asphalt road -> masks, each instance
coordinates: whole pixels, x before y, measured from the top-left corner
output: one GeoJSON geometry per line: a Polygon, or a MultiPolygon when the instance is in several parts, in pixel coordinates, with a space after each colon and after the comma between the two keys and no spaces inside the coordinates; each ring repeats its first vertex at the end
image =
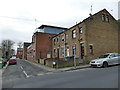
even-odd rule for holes
{"type": "Polygon", "coordinates": [[[3,88],[118,88],[118,67],[120,67],[120,66],[114,66],[106,68],[89,68],[76,70],[72,71],[63,72],[59,72],[48,74],[44,74],[48,72],[47,71],[40,68],[22,60],[18,60],[18,64],[16,65],[12,65],[8,67],[3,75],[3,88]],[[25,73],[30,77],[27,77],[23,71],[27,72],[25,73]],[[22,69],[21,67],[22,65],[22,69]]]}
{"type": "Polygon", "coordinates": [[[46,75],[32,78],[26,79],[27,80],[23,79],[21,80],[16,82],[14,86],[14,88],[118,88],[118,66],[112,66],[114,67],[104,68],[92,68],[84,69],[73,71],[66,72],[56,73],[50,75],[46,75]]]}
{"type": "Polygon", "coordinates": [[[9,65],[5,71],[4,72],[2,76],[2,87],[5,88],[9,88],[13,87],[14,82],[20,79],[24,78],[25,79],[30,77],[34,77],[42,74],[47,73],[47,71],[34,65],[34,64],[29,63],[24,60],[17,59],[17,64],[13,65],[9,65]]]}

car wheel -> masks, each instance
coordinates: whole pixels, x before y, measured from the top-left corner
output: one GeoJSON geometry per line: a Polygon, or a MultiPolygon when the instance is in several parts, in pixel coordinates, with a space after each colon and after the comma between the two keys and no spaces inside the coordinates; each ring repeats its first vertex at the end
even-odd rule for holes
{"type": "Polygon", "coordinates": [[[104,68],[108,67],[108,63],[106,62],[104,62],[103,65],[104,68]]]}

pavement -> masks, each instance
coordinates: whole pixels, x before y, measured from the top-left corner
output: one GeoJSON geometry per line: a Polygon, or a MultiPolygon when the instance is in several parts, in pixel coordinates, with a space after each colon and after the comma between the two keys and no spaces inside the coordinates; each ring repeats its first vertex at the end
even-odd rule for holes
{"type": "Polygon", "coordinates": [[[49,72],[61,72],[75,70],[80,69],[89,68],[90,67],[89,63],[88,65],[84,65],[76,66],[76,69],[74,66],[72,67],[59,68],[59,69],[54,68],[43,65],[32,62],[31,62],[27,60],[25,60],[25,61],[35,65],[39,67],[48,71],[49,72]]]}
{"type": "Polygon", "coordinates": [[[9,63],[8,61],[7,64],[1,69],[0,70],[3,74],[5,70],[8,66],[9,64],[9,63]]]}

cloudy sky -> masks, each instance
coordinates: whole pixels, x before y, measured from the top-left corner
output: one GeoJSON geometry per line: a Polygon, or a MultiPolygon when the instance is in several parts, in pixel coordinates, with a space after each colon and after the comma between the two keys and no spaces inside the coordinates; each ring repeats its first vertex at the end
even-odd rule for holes
{"type": "Polygon", "coordinates": [[[120,1],[120,0],[0,0],[0,42],[5,39],[9,39],[14,41],[16,42],[15,47],[16,49],[16,45],[19,41],[26,42],[31,42],[33,33],[36,27],[41,26],[39,25],[44,24],[58,26],[66,27],[68,28],[76,24],[76,22],[79,22],[88,17],[90,12],[91,12],[91,4],[92,6],[92,14],[93,14],[105,8],[116,18],[114,19],[118,19],[118,1],[120,1]],[[35,21],[36,18],[36,23],[35,21]]]}

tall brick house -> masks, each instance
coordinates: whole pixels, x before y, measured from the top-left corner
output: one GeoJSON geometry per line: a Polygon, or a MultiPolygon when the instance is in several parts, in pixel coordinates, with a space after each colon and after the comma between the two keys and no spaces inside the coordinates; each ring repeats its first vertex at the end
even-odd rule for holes
{"type": "Polygon", "coordinates": [[[23,48],[17,48],[17,53],[16,58],[22,59],[23,55],[23,48]]]}
{"type": "Polygon", "coordinates": [[[41,26],[37,28],[35,33],[33,34],[32,38],[32,42],[27,48],[27,59],[30,60],[35,60],[47,58],[51,58],[51,53],[52,55],[51,51],[52,53],[51,45],[51,41],[53,36],[55,36],[55,35],[60,33],[68,29],[66,28],[53,26],[47,25],[41,25],[41,26]]]}
{"type": "Polygon", "coordinates": [[[102,54],[107,53],[119,52],[118,51],[118,26],[117,22],[113,16],[105,9],[102,10],[93,15],[89,14],[91,15],[89,17],[85,19],[81,22],[68,29],[68,30],[61,33],[57,35],[52,38],[52,57],[55,58],[63,58],[67,56],[73,56],[75,52],[75,56],[77,60],[78,59],[82,61],[83,59],[89,61],[98,57],[102,54]]]}

